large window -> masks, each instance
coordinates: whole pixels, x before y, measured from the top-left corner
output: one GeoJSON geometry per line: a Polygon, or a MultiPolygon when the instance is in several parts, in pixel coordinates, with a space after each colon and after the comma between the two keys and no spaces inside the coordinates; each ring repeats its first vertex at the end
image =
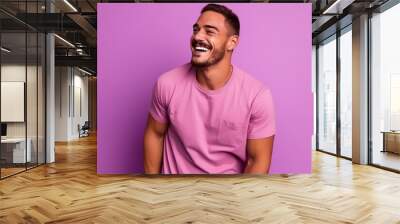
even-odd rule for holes
{"type": "Polygon", "coordinates": [[[399,61],[400,55],[400,32],[398,26],[400,19],[400,5],[397,5],[381,13],[375,14],[371,20],[371,57],[372,61],[371,82],[371,125],[372,151],[371,155],[372,163],[378,165],[393,169],[400,170],[400,65],[399,61]]]}
{"type": "Polygon", "coordinates": [[[340,37],[340,145],[341,143],[340,150],[342,156],[350,158],[352,157],[352,37],[351,26],[344,29],[340,37]]]}
{"type": "Polygon", "coordinates": [[[317,148],[322,151],[338,155],[347,158],[352,158],[352,26],[350,25],[337,32],[338,36],[334,35],[319,44],[317,49],[317,95],[318,109],[317,125],[318,129],[317,148]]]}
{"type": "Polygon", "coordinates": [[[317,59],[318,66],[318,114],[318,136],[317,134],[318,149],[332,153],[336,153],[336,75],[337,77],[336,68],[336,37],[334,36],[318,46],[318,61],[317,59]]]}

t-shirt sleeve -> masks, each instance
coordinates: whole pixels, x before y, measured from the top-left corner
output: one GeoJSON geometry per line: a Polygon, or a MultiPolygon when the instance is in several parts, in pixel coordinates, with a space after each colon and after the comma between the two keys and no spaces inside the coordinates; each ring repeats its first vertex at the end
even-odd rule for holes
{"type": "Polygon", "coordinates": [[[158,80],[154,86],[153,91],[151,103],[149,113],[150,111],[151,116],[157,121],[161,123],[167,123],[168,121],[167,110],[168,112],[168,106],[166,100],[166,92],[164,91],[163,90],[159,80],[158,80]]]}
{"type": "Polygon", "coordinates": [[[247,139],[256,139],[269,137],[275,134],[276,127],[275,126],[275,114],[273,101],[271,93],[269,89],[264,89],[259,92],[254,100],[252,105],[249,125],[247,139]]]}

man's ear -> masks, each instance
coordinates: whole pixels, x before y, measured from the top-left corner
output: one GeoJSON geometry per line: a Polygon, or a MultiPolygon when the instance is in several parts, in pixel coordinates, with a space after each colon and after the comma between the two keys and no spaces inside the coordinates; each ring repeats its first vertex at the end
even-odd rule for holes
{"type": "Polygon", "coordinates": [[[237,35],[233,35],[229,37],[227,49],[229,51],[233,51],[235,49],[239,42],[239,36],[237,35]]]}

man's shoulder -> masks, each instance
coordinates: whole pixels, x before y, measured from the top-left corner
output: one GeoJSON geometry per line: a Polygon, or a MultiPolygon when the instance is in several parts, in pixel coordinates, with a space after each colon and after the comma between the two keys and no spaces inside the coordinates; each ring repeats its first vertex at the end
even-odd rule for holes
{"type": "Polygon", "coordinates": [[[174,68],[161,74],[158,78],[157,82],[161,85],[174,85],[187,75],[190,71],[191,66],[188,63],[174,68]]]}
{"type": "Polygon", "coordinates": [[[240,82],[242,86],[242,89],[248,92],[250,97],[252,98],[259,94],[260,92],[265,91],[269,92],[270,90],[268,86],[266,84],[259,80],[253,75],[241,69],[236,67],[237,70],[240,77],[240,82]]]}

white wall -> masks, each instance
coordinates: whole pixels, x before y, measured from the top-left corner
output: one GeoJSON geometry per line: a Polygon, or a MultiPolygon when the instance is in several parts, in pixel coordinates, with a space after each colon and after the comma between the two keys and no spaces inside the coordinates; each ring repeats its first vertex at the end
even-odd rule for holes
{"type": "Polygon", "coordinates": [[[83,125],[88,119],[88,77],[86,76],[76,68],[68,67],[56,67],[55,98],[55,139],[57,141],[67,141],[79,138],[78,128],[78,124],[83,125]],[[80,104],[81,106],[81,114],[79,108],[80,104]]]}
{"type": "MultiPolygon", "coordinates": [[[[10,81],[26,82],[25,77],[27,75],[29,87],[32,87],[27,89],[27,102],[28,134],[28,138],[31,133],[35,133],[36,137],[36,122],[37,118],[36,111],[37,104],[36,93],[36,66],[29,66],[14,64],[7,64],[1,66],[1,81],[5,82],[10,81]]],[[[25,128],[26,122],[7,122],[7,133],[8,137],[25,137],[25,128]]],[[[2,108],[3,111],[7,108],[2,108]]]]}
{"type": "MultiPolygon", "coordinates": [[[[18,81],[25,82],[26,69],[25,64],[23,65],[14,64],[11,64],[7,65],[2,65],[1,68],[1,81],[18,81]]],[[[26,126],[25,122],[7,122],[7,137],[25,137],[25,128],[26,126]]],[[[6,108],[1,108],[2,110],[6,108]]],[[[28,70],[30,69],[28,66],[28,70]]]]}
{"type": "Polygon", "coordinates": [[[68,93],[69,92],[68,88],[70,81],[69,68],[65,67],[56,67],[55,70],[55,141],[68,141],[68,118],[69,114],[68,110],[69,106],[68,102],[69,98],[68,93]]]}

